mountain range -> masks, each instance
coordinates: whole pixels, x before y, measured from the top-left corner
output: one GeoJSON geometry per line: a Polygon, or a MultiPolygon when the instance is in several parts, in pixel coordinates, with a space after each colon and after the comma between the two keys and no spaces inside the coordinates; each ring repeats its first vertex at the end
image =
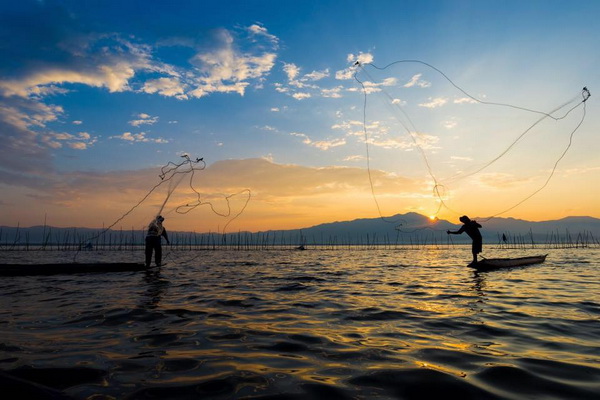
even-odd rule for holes
{"type": "MultiPolygon", "coordinates": [[[[204,237],[217,235],[228,243],[244,240],[265,240],[279,243],[346,244],[404,243],[414,238],[418,240],[441,241],[445,240],[447,230],[456,230],[461,226],[446,220],[437,219],[433,220],[418,213],[406,213],[383,218],[367,218],[326,223],[300,229],[254,232],[234,232],[223,235],[212,233],[198,233],[178,231],[169,231],[172,240],[179,238],[179,243],[186,243],[199,240],[204,237]]],[[[597,243],[600,238],[600,219],[591,217],[580,216],[547,221],[535,222],[511,218],[494,218],[477,221],[482,225],[481,232],[485,242],[492,243],[500,242],[503,236],[510,242],[542,242],[566,240],[576,242],[580,236],[587,242],[597,243]]],[[[24,228],[0,226],[0,245],[55,243],[82,243],[92,239],[98,241],[99,234],[111,243],[142,243],[146,232],[111,230],[105,232],[101,229],[85,228],[63,228],[43,226],[35,226],[24,228]]],[[[459,243],[471,241],[466,235],[452,235],[452,241],[459,243]]]]}

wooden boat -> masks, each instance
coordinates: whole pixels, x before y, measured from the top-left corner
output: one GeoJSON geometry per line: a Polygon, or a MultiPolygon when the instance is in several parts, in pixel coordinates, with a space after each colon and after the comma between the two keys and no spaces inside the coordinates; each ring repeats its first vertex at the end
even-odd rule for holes
{"type": "Polygon", "coordinates": [[[98,273],[113,272],[136,271],[146,270],[146,266],[141,263],[130,263],[119,262],[115,263],[64,263],[42,264],[0,264],[0,276],[17,276],[40,275],[72,274],[81,273],[98,273]]]}
{"type": "Polygon", "coordinates": [[[479,271],[484,271],[491,270],[536,264],[543,263],[547,257],[547,253],[546,255],[541,255],[524,257],[516,258],[497,258],[483,259],[475,263],[469,264],[469,267],[477,269],[479,271]]]}

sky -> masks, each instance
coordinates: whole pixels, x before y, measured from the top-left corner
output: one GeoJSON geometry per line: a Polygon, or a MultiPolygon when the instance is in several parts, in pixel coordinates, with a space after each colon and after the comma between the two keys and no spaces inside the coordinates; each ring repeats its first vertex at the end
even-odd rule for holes
{"type": "Polygon", "coordinates": [[[600,2],[592,1],[213,1],[25,1],[0,1],[0,225],[25,227],[34,225],[139,228],[161,212],[169,229],[203,232],[305,228],[320,223],[415,213],[456,221],[461,214],[482,218],[497,216],[538,221],[585,215],[600,218],[600,122],[597,91],[600,86],[600,53],[598,49],[600,2]]]}

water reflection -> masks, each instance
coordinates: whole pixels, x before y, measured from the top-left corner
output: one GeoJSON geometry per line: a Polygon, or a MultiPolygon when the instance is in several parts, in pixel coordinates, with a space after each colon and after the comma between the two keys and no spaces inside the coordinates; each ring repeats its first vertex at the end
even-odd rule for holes
{"type": "Polygon", "coordinates": [[[481,298],[481,300],[487,300],[486,295],[484,291],[486,288],[487,284],[485,276],[485,274],[483,274],[478,271],[473,271],[472,280],[472,285],[471,287],[477,295],[477,296],[481,298]]]}
{"type": "Polygon", "coordinates": [[[161,271],[161,267],[157,267],[153,268],[146,269],[143,279],[146,287],[146,290],[143,295],[139,307],[148,310],[157,308],[164,296],[169,286],[169,281],[163,278],[161,271]]]}
{"type": "MultiPolygon", "coordinates": [[[[371,251],[203,252],[201,262],[171,265],[143,273],[122,273],[91,276],[15,279],[0,283],[0,308],[3,318],[0,357],[4,369],[41,365],[59,366],[86,365],[108,371],[105,385],[89,382],[66,389],[77,398],[199,398],[428,398],[427,388],[468,398],[510,398],[543,397],[590,398],[600,379],[600,370],[589,356],[597,351],[599,305],[591,293],[597,293],[597,267],[600,253],[587,253],[595,262],[570,268],[524,269],[510,273],[480,273],[462,268],[463,250],[424,254],[412,251],[375,253],[371,251]]],[[[187,258],[199,255],[189,252],[187,258]]]]}

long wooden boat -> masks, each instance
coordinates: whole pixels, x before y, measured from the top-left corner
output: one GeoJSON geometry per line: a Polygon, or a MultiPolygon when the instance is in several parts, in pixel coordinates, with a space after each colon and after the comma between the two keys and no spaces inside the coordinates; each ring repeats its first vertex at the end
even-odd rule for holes
{"type": "Polygon", "coordinates": [[[39,264],[0,264],[0,276],[17,276],[40,275],[72,274],[81,273],[100,273],[113,272],[136,271],[146,270],[146,266],[141,263],[130,263],[119,262],[115,263],[61,263],[39,264]]]}
{"type": "Polygon", "coordinates": [[[524,257],[516,258],[497,258],[483,259],[475,263],[468,264],[469,266],[478,270],[483,271],[529,265],[543,263],[547,257],[547,253],[546,255],[541,255],[524,257]]]}

